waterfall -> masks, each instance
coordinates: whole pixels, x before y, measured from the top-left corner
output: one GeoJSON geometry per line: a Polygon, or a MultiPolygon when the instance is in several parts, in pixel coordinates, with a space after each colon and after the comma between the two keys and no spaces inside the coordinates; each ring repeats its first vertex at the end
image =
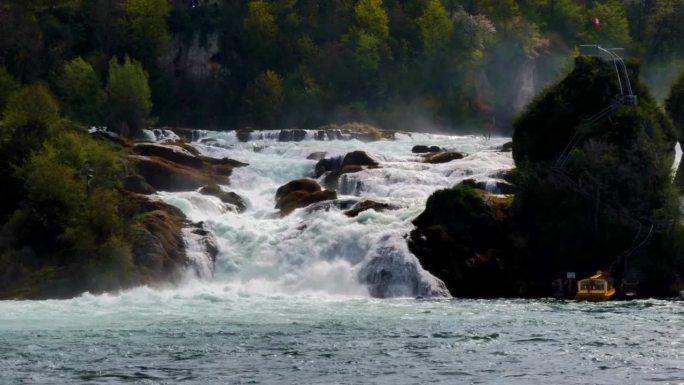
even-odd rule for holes
{"type": "Polygon", "coordinates": [[[535,80],[534,82],[536,65],[534,58],[527,58],[521,69],[519,80],[519,90],[514,105],[517,110],[521,110],[535,95],[535,80]]]}
{"type": "MultiPolygon", "coordinates": [[[[490,142],[476,136],[451,136],[424,134],[398,134],[395,141],[363,142],[346,138],[316,140],[316,132],[310,131],[298,142],[281,142],[277,131],[252,132],[248,142],[239,141],[235,132],[198,132],[192,145],[205,156],[220,158],[226,157],[248,163],[248,166],[234,169],[229,184],[221,188],[241,195],[246,204],[246,210],[240,213],[213,197],[202,195],[198,192],[158,193],[160,198],[182,210],[190,221],[203,223],[205,230],[213,236],[217,252],[215,266],[205,254],[201,236],[191,231],[185,231],[186,247],[195,271],[205,281],[194,281],[193,285],[209,284],[222,286],[227,290],[245,294],[352,297],[414,297],[449,296],[443,283],[423,269],[417,259],[407,248],[405,237],[413,228],[411,221],[421,213],[430,194],[436,190],[451,187],[463,180],[471,178],[483,184],[495,183],[502,171],[513,167],[512,155],[497,150],[508,138],[493,138],[490,142]],[[275,190],[287,182],[312,175],[317,161],[308,159],[310,154],[324,152],[326,158],[341,156],[356,150],[364,151],[379,162],[379,167],[342,175],[338,184],[338,203],[323,203],[296,210],[283,218],[275,208],[275,190]],[[467,154],[466,158],[442,164],[428,164],[410,150],[417,144],[435,145],[467,154]],[[380,211],[367,210],[352,218],[343,211],[362,200],[390,203],[391,209],[380,211]]],[[[326,176],[318,178],[322,186],[326,176]]]]}

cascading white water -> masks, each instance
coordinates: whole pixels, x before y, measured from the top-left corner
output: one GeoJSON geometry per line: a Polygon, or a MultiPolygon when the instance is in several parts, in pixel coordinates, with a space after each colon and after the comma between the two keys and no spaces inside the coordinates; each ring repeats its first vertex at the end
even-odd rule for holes
{"type": "Polygon", "coordinates": [[[517,110],[523,109],[536,94],[536,89],[534,80],[536,65],[534,58],[527,58],[520,73],[519,84],[520,84],[518,94],[515,101],[515,106],[517,110]]]}
{"type": "Polygon", "coordinates": [[[162,199],[179,208],[193,221],[202,221],[215,237],[219,248],[213,282],[205,283],[240,293],[359,297],[370,296],[392,297],[401,296],[448,296],[443,283],[422,269],[416,258],[408,250],[404,236],[413,228],[411,221],[421,213],[430,194],[437,189],[451,187],[467,177],[484,183],[496,181],[502,170],[512,167],[511,154],[499,152],[496,148],[505,142],[505,138],[486,140],[480,137],[421,134],[398,134],[396,141],[361,142],[356,140],[316,141],[311,131],[302,142],[277,142],[278,131],[267,131],[253,134],[253,140],[243,143],[238,141],[234,132],[202,132],[193,144],[205,156],[236,159],[250,165],[235,169],[225,190],[236,192],[247,201],[247,210],[242,213],[212,197],[193,192],[159,194],[162,199]],[[369,210],[352,219],[332,205],[320,204],[297,210],[282,219],[274,208],[275,189],[289,181],[311,175],[317,161],[306,159],[312,152],[326,152],[326,157],[341,156],[353,150],[362,150],[379,161],[381,167],[344,175],[340,182],[339,199],[352,200],[370,199],[394,205],[397,209],[380,212],[369,210]],[[435,145],[467,154],[464,159],[434,165],[421,162],[421,157],[410,151],[417,144],[435,145]]]}

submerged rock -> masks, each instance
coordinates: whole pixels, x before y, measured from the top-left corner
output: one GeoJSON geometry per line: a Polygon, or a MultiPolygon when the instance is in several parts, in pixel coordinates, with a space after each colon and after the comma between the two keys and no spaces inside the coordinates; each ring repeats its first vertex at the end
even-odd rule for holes
{"type": "Polygon", "coordinates": [[[345,212],[345,215],[349,217],[354,217],[358,216],[362,212],[368,210],[374,210],[380,212],[386,210],[396,209],[396,206],[391,205],[387,203],[383,203],[370,200],[366,200],[356,204],[349,210],[345,212]]]}
{"type": "Polygon", "coordinates": [[[221,189],[221,187],[216,184],[210,184],[201,188],[199,191],[201,194],[206,195],[213,196],[219,198],[223,203],[227,203],[232,205],[236,207],[238,213],[243,213],[246,209],[246,205],[244,199],[235,192],[227,192],[221,189]]]}
{"type": "Polygon", "coordinates": [[[366,258],[367,260],[358,275],[361,282],[367,285],[370,295],[377,298],[408,297],[450,297],[449,293],[444,284],[441,280],[423,270],[420,264],[412,254],[406,249],[406,245],[401,238],[397,239],[386,235],[366,258]]]}
{"type": "Polygon", "coordinates": [[[379,163],[363,151],[354,151],[347,154],[343,157],[322,158],[316,165],[314,171],[314,177],[319,178],[325,174],[324,185],[329,189],[337,189],[340,181],[340,177],[346,174],[358,172],[368,168],[377,168],[379,163]]]}

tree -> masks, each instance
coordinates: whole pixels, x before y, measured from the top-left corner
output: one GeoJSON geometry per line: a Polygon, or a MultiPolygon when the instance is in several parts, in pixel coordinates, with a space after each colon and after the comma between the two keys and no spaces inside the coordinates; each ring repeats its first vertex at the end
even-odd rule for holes
{"type": "Polygon", "coordinates": [[[47,88],[41,84],[32,84],[21,88],[11,95],[6,104],[3,115],[3,119],[0,123],[0,145],[11,162],[21,162],[29,155],[31,151],[39,147],[54,131],[60,122],[59,105],[47,88]]]}
{"type": "Polygon", "coordinates": [[[245,95],[244,102],[248,113],[251,117],[252,122],[258,127],[263,128],[273,128],[278,124],[284,99],[283,83],[281,77],[275,72],[271,70],[267,70],[256,77],[256,78],[248,88],[245,95]]]}
{"type": "Polygon", "coordinates": [[[366,33],[381,39],[386,39],[389,35],[388,15],[382,7],[382,0],[360,0],[355,8],[355,20],[357,27],[364,31],[366,33]]]}
{"type": "MultiPolygon", "coordinates": [[[[627,46],[631,41],[627,17],[621,1],[617,0],[609,0],[605,2],[595,2],[590,12],[591,16],[599,16],[601,26],[599,30],[585,33],[585,37],[588,41],[593,38],[598,43],[604,45],[610,45],[627,46]]],[[[589,30],[588,20],[585,25],[588,31],[589,30]]]]}
{"type": "Polygon", "coordinates": [[[0,66],[0,112],[4,109],[6,103],[10,95],[19,88],[19,85],[11,74],[7,70],[4,66],[0,66]]]}
{"type": "Polygon", "coordinates": [[[141,59],[145,58],[154,61],[162,51],[169,39],[169,33],[167,21],[169,14],[169,2],[166,0],[127,0],[125,8],[125,22],[130,35],[130,41],[135,47],[135,51],[141,59]]]}
{"type": "Polygon", "coordinates": [[[440,52],[444,52],[448,46],[452,36],[453,24],[449,17],[445,8],[439,0],[429,0],[426,5],[422,15],[417,20],[420,30],[421,39],[426,52],[432,56],[440,52]]]}
{"type": "Polygon", "coordinates": [[[681,20],[684,16],[684,0],[655,0],[650,11],[646,21],[647,51],[650,58],[660,59],[664,59],[673,54],[683,54],[684,52],[681,42],[684,37],[684,25],[681,20]]]}
{"type": "Polygon", "coordinates": [[[102,119],[101,109],[105,96],[100,80],[91,65],[79,57],[66,63],[60,77],[57,80],[57,86],[61,94],[66,115],[77,120],[89,125],[100,124],[102,119]]]}
{"type": "Polygon", "coordinates": [[[149,114],[152,108],[151,94],[148,82],[148,74],[143,69],[140,63],[126,56],[122,65],[116,58],[112,58],[109,64],[109,76],[106,91],[109,110],[109,124],[114,128],[118,129],[121,135],[135,137],[151,122],[149,114]]]}

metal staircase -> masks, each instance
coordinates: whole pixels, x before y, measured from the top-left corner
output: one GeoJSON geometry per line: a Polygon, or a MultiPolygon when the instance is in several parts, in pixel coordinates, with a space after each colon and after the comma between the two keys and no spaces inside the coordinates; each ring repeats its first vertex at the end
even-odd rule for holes
{"type": "Polygon", "coordinates": [[[625,105],[637,106],[637,96],[633,92],[627,69],[623,59],[613,51],[621,49],[619,48],[606,49],[597,45],[580,45],[580,51],[583,55],[597,57],[606,61],[612,62],[615,70],[620,93],[613,103],[590,117],[581,123],[575,131],[575,133],[558,158],[556,162],[555,167],[562,169],[567,161],[572,151],[581,141],[589,130],[591,128],[601,123],[618,111],[625,105]]]}

